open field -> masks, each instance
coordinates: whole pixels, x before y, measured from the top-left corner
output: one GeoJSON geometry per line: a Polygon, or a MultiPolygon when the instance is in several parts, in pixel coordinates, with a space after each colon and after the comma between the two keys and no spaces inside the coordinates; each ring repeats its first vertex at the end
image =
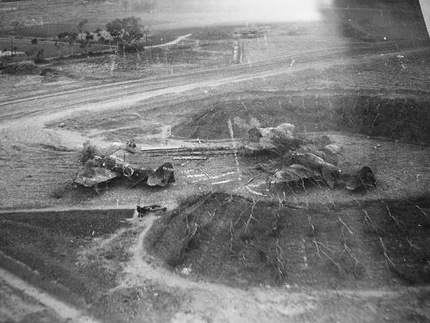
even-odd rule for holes
{"type": "MultiPolygon", "coordinates": [[[[233,64],[233,32],[250,27],[237,20],[226,23],[216,14],[206,14],[206,25],[201,24],[202,15],[190,12],[141,13],[151,30],[152,45],[138,53],[64,58],[39,64],[7,62],[0,77],[0,265],[0,322],[430,322],[430,183],[429,44],[420,34],[393,27],[393,15],[383,16],[384,27],[372,32],[351,24],[356,34],[346,38],[338,25],[323,21],[250,24],[262,32],[257,38],[239,38],[243,61],[233,64]],[[295,133],[312,142],[325,137],[340,148],[337,167],[347,174],[368,165],[375,173],[377,187],[356,192],[312,180],[282,185],[269,185],[270,174],[284,166],[286,157],[271,153],[245,153],[243,146],[249,143],[248,132],[253,126],[274,127],[286,121],[295,125],[295,133]],[[82,165],[79,160],[83,143],[88,140],[139,168],[155,168],[166,162],[172,162],[176,182],[164,187],[135,186],[128,178],[117,178],[92,189],[71,183],[82,165]],[[138,217],[136,205],[162,205],[168,209],[138,217]],[[134,155],[119,148],[133,139],[140,149],[134,155]],[[156,47],[189,34],[184,40],[156,47]],[[388,41],[380,38],[388,31],[392,32],[388,41]],[[191,154],[210,147],[213,152],[191,154]],[[140,148],[163,150],[144,152],[140,148]]],[[[43,0],[36,7],[32,1],[0,3],[0,8],[17,7],[1,13],[7,32],[11,22],[20,18],[28,27],[21,31],[25,37],[50,37],[63,28],[74,28],[82,18],[89,18],[88,28],[96,28],[114,19],[131,15],[134,9],[119,2],[84,3],[43,0]],[[40,27],[31,29],[33,16],[40,27]]],[[[368,12],[359,11],[359,20],[373,21],[368,12]]],[[[17,47],[30,45],[30,38],[18,39],[17,47]]],[[[38,42],[40,46],[55,46],[49,40],[38,42]]],[[[400,18],[409,19],[412,12],[400,18]]]]}
{"type": "MultiPolygon", "coordinates": [[[[31,38],[26,38],[24,39],[14,39],[13,44],[16,49],[15,51],[24,53],[13,59],[3,59],[3,62],[18,61],[27,60],[31,60],[32,56],[25,54],[34,50],[38,50],[43,49],[44,53],[44,58],[51,58],[72,55],[86,54],[88,52],[96,52],[104,50],[109,50],[110,46],[99,44],[93,44],[86,50],[82,49],[79,44],[74,44],[70,46],[68,43],[61,42],[57,43],[54,41],[47,41],[39,40],[36,46],[31,43],[31,38]]],[[[11,41],[10,38],[0,38],[0,48],[10,50],[11,41]]]]}

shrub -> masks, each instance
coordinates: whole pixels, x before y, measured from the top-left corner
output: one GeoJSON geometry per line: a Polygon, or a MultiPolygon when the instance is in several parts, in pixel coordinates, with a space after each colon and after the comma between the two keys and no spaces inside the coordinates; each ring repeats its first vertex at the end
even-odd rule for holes
{"type": "Polygon", "coordinates": [[[33,57],[34,63],[38,64],[43,63],[45,62],[44,53],[44,49],[38,49],[35,54],[34,59],[33,57]]]}
{"type": "Polygon", "coordinates": [[[97,155],[101,155],[101,153],[99,149],[89,141],[88,141],[84,143],[84,145],[82,151],[80,152],[79,161],[84,164],[90,159],[97,155]]]}

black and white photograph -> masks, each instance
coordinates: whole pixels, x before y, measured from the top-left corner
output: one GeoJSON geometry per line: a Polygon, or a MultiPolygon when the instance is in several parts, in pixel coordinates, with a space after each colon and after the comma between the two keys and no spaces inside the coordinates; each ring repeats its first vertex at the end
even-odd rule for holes
{"type": "Polygon", "coordinates": [[[0,0],[0,323],[400,323],[430,323],[430,0],[0,0]]]}

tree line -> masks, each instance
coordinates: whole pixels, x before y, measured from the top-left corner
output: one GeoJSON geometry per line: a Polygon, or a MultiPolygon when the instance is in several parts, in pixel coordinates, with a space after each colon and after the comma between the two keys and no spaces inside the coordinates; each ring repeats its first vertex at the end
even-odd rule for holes
{"type": "Polygon", "coordinates": [[[142,50],[144,49],[144,45],[141,41],[144,36],[148,34],[149,30],[144,26],[140,18],[132,16],[126,18],[113,20],[107,24],[105,29],[98,28],[93,32],[85,31],[84,26],[88,23],[87,19],[82,20],[77,26],[78,32],[62,32],[57,36],[59,40],[67,40],[72,46],[75,42],[79,43],[82,48],[88,48],[93,43],[114,44],[119,52],[130,52],[142,50]]]}

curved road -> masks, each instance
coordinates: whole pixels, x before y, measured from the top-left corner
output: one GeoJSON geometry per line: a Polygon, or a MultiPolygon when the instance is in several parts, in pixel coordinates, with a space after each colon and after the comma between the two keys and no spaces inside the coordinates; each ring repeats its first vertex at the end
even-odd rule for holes
{"type": "Polygon", "coordinates": [[[44,115],[50,120],[55,119],[59,113],[87,110],[95,111],[130,106],[140,101],[166,94],[179,93],[203,87],[212,87],[282,74],[295,72],[308,68],[311,63],[337,64],[341,58],[357,58],[384,53],[393,53],[398,51],[396,44],[387,42],[378,45],[372,44],[357,44],[353,48],[341,47],[335,47],[328,51],[312,51],[303,53],[300,57],[287,57],[283,56],[270,58],[266,61],[255,62],[251,65],[246,64],[230,66],[224,68],[207,70],[161,77],[140,79],[58,92],[22,98],[0,103],[0,126],[4,127],[14,120],[24,118],[32,118],[37,116],[44,115]],[[296,65],[290,67],[293,58],[296,65]]]}

